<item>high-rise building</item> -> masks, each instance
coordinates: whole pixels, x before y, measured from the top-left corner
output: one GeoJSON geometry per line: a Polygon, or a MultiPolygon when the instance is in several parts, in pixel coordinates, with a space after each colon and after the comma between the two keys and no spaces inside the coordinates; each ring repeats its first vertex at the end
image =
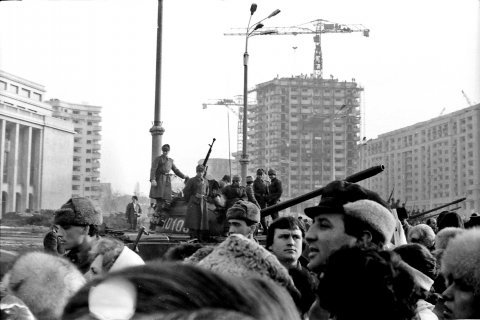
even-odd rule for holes
{"type": "Polygon", "coordinates": [[[480,212],[480,103],[461,110],[390,132],[382,134],[360,146],[360,169],[364,169],[377,164],[384,164],[386,168],[385,172],[360,183],[366,187],[376,191],[387,200],[392,192],[394,199],[399,199],[401,203],[406,202],[406,207],[410,210],[427,210],[453,201],[463,197],[468,199],[456,205],[462,208],[458,211],[468,218],[473,211],[480,212]]]}
{"type": "Polygon", "coordinates": [[[50,99],[47,103],[51,105],[53,109],[53,115],[58,118],[73,122],[75,133],[73,151],[73,173],[71,178],[72,182],[72,195],[90,198],[95,201],[99,200],[101,195],[100,180],[100,160],[101,156],[100,152],[101,128],[100,124],[101,120],[100,112],[102,107],[83,104],[70,103],[56,99],[50,99]]]}
{"type": "MultiPolygon", "coordinates": [[[[283,199],[292,198],[319,188],[336,178],[343,178],[355,172],[358,158],[357,145],[360,139],[360,95],[363,90],[356,82],[339,81],[335,79],[326,79],[299,76],[291,78],[278,78],[255,86],[257,105],[250,106],[248,112],[248,153],[250,160],[248,174],[255,175],[256,168],[277,169],[277,177],[283,182],[283,199]]],[[[317,201],[311,200],[292,208],[293,212],[302,213],[304,207],[315,205],[317,201]]]]}
{"type": "Polygon", "coordinates": [[[0,217],[7,212],[23,212],[28,209],[35,211],[42,209],[57,209],[71,197],[71,188],[73,141],[74,132],[72,123],[52,117],[52,107],[44,102],[45,90],[44,86],[14,75],[0,71],[0,179],[1,205],[0,217]]]}

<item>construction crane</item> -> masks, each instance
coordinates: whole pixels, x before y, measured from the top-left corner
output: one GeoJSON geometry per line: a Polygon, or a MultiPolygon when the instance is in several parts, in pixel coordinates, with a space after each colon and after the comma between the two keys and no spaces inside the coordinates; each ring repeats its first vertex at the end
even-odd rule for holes
{"type": "MultiPolygon", "coordinates": [[[[321,45],[321,35],[324,33],[345,33],[362,32],[365,37],[369,37],[370,30],[359,24],[341,24],[322,19],[318,19],[297,26],[285,27],[274,27],[264,28],[254,31],[251,35],[293,35],[295,36],[301,34],[314,34],[315,51],[314,55],[313,74],[315,78],[322,78],[323,74],[323,61],[321,45]]],[[[229,35],[245,36],[245,31],[244,32],[230,33],[224,33],[224,35],[229,35]]],[[[234,28],[237,30],[244,30],[240,28],[234,28]]]]}
{"type": "MultiPolygon", "coordinates": [[[[204,110],[209,106],[214,106],[218,105],[225,106],[228,110],[232,112],[238,117],[237,136],[237,150],[241,150],[242,146],[242,141],[243,115],[243,102],[241,101],[236,102],[232,99],[212,99],[207,103],[203,103],[202,106],[204,110]],[[238,106],[239,110],[237,110],[231,106],[238,106]]],[[[229,151],[229,164],[230,176],[232,176],[231,163],[230,139],[230,125],[229,114],[227,110],[228,141],[229,151]]]]}

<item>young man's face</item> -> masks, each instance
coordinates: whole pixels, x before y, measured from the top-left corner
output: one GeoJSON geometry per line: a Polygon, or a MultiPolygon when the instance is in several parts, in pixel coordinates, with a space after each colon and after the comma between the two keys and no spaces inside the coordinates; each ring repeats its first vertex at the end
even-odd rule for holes
{"type": "Polygon", "coordinates": [[[442,294],[444,301],[445,308],[444,315],[446,319],[465,319],[480,318],[480,298],[475,296],[472,287],[465,283],[460,279],[454,279],[451,277],[447,277],[448,287],[442,294]]]}
{"type": "Polygon", "coordinates": [[[334,213],[329,214],[321,214],[315,217],[311,226],[306,235],[306,240],[309,245],[309,261],[308,268],[313,271],[318,271],[326,262],[330,255],[344,245],[352,245],[356,243],[356,238],[345,233],[345,227],[342,214],[334,213]]]}
{"type": "Polygon", "coordinates": [[[238,186],[240,182],[239,180],[232,180],[232,185],[238,186]]]}
{"type": "Polygon", "coordinates": [[[247,237],[251,232],[251,227],[247,225],[245,221],[236,219],[231,219],[228,221],[229,225],[229,234],[241,234],[247,237]]]}
{"type": "Polygon", "coordinates": [[[78,246],[83,243],[85,239],[88,235],[88,226],[59,226],[58,232],[61,234],[64,242],[65,250],[69,250],[78,246]]]}
{"type": "Polygon", "coordinates": [[[275,229],[274,232],[273,243],[268,249],[275,255],[282,264],[287,265],[294,266],[297,264],[298,260],[302,253],[302,234],[300,229],[297,228],[293,229],[275,229]]]}

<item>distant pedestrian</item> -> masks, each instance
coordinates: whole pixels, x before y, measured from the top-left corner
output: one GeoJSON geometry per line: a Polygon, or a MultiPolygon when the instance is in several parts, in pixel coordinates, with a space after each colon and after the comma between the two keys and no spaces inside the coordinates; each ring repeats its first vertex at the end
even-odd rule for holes
{"type": "Polygon", "coordinates": [[[130,229],[136,231],[137,227],[137,218],[141,216],[142,211],[141,207],[138,202],[138,197],[134,195],[131,199],[132,199],[132,202],[127,205],[126,210],[126,214],[128,222],[130,225],[130,229]]]}

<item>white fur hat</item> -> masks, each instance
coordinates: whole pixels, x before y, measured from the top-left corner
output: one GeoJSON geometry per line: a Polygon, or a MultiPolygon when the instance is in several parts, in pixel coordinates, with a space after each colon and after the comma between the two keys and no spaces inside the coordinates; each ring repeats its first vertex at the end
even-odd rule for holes
{"type": "Polygon", "coordinates": [[[30,252],[23,255],[15,262],[10,271],[6,274],[2,280],[2,286],[6,287],[7,291],[21,299],[38,319],[59,319],[67,302],[85,283],[85,279],[78,269],[66,259],[56,256],[41,252],[30,252]]]}
{"type": "Polygon", "coordinates": [[[438,232],[435,238],[435,249],[437,250],[446,248],[450,240],[460,234],[464,231],[464,229],[455,227],[446,227],[438,232]]]}
{"type": "Polygon", "coordinates": [[[407,239],[409,243],[414,242],[420,243],[421,244],[428,248],[429,248],[433,247],[435,240],[435,234],[432,228],[429,226],[425,224],[419,224],[412,227],[411,228],[408,233],[407,238],[409,239],[407,239]]]}
{"type": "Polygon", "coordinates": [[[389,210],[377,202],[367,199],[357,200],[357,201],[348,203],[344,205],[344,213],[366,223],[374,230],[380,233],[384,237],[386,244],[392,239],[396,226],[395,218],[389,210]]]}
{"type": "Polygon", "coordinates": [[[475,294],[480,296],[480,228],[472,228],[474,229],[469,229],[458,235],[450,241],[446,248],[442,258],[442,272],[446,279],[451,276],[455,279],[462,279],[464,283],[471,285],[475,294]]]}

